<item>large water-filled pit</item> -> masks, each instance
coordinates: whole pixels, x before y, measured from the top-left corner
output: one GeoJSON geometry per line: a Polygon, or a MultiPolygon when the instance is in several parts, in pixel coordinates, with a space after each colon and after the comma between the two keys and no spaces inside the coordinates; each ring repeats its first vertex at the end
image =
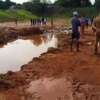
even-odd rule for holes
{"type": "Polygon", "coordinates": [[[38,38],[36,39],[18,39],[14,41],[7,44],[0,48],[0,74],[4,74],[8,72],[9,71],[19,71],[22,65],[26,64],[32,60],[33,58],[38,57],[42,54],[47,52],[50,47],[58,48],[57,47],[57,39],[54,35],[50,34],[45,34],[41,36],[36,37],[38,38]]]}

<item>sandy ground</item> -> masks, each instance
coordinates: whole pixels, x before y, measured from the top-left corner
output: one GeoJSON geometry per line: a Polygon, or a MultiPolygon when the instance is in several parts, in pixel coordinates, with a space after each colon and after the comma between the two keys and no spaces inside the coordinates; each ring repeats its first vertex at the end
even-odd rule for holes
{"type": "MultiPolygon", "coordinates": [[[[5,75],[3,80],[0,81],[0,100],[100,100],[100,57],[98,53],[98,55],[94,55],[94,50],[95,36],[91,29],[86,30],[86,34],[85,35],[81,37],[80,44],[80,52],[76,52],[75,48],[73,52],[70,51],[70,44],[68,38],[68,36],[64,33],[60,31],[56,32],[56,28],[53,33],[57,35],[59,41],[58,45],[58,49],[52,49],[50,50],[46,53],[41,55],[41,56],[42,57],[33,59],[30,63],[23,66],[22,65],[21,71],[13,73],[14,72],[10,72],[5,75]],[[38,93],[35,96],[34,93],[38,93]],[[36,87],[38,88],[33,88],[36,87]],[[58,92],[61,91],[63,92],[58,92]],[[52,97],[51,99],[49,98],[52,97]]],[[[59,24],[57,29],[62,28],[62,24],[64,26],[63,22],[60,26],[59,24]]]]}

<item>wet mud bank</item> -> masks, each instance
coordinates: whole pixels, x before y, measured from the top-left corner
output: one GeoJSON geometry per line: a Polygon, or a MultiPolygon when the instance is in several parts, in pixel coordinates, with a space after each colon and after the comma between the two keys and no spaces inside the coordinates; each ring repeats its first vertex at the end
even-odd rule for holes
{"type": "Polygon", "coordinates": [[[11,41],[13,41],[17,39],[18,39],[19,36],[25,36],[35,35],[39,34],[37,35],[42,34],[43,34],[43,30],[37,27],[27,27],[21,28],[7,27],[4,27],[0,28],[0,45],[3,45],[11,41]]]}
{"type": "MultiPolygon", "coordinates": [[[[2,66],[2,64],[3,64],[3,66],[7,66],[7,68],[3,68],[3,67],[1,67],[2,70],[0,71],[0,73],[4,73],[7,72],[6,74],[0,74],[0,91],[2,91],[2,90],[7,90],[11,88],[16,88],[18,86],[26,84],[31,81],[28,81],[28,78],[30,77],[31,73],[33,77],[33,79],[36,79],[40,77],[37,74],[35,71],[30,72],[30,75],[28,75],[27,71],[28,72],[28,70],[25,71],[24,69],[28,64],[31,64],[33,61],[40,61],[40,57],[38,57],[44,55],[48,54],[49,52],[56,52],[58,49],[57,49],[57,39],[53,36],[52,37],[51,36],[49,37],[49,35],[46,34],[46,35],[43,35],[43,36],[36,36],[32,38],[31,36],[30,40],[27,40],[27,39],[23,40],[20,39],[20,40],[15,41],[15,43],[13,41],[12,44],[10,44],[7,46],[5,48],[3,47],[4,48],[4,51],[6,49],[7,50],[8,47],[8,54],[9,54],[8,57],[5,58],[1,58],[1,60],[0,60],[1,62],[0,62],[1,64],[0,64],[2,66]],[[16,65],[16,64],[18,65],[18,59],[19,59],[20,62],[21,62],[21,59],[22,59],[22,63],[24,60],[27,61],[23,58],[22,57],[25,57],[27,59],[30,58],[29,55],[31,54],[31,58],[33,57],[33,59],[30,60],[30,59],[28,60],[28,64],[26,64],[24,65],[20,68],[20,71],[18,71],[16,70],[16,66],[9,65],[9,55],[10,55],[11,58],[10,59],[12,59],[14,63],[11,63],[13,64],[16,65]],[[20,56],[20,58],[18,58],[16,57],[16,54],[15,57],[13,59],[10,54],[14,52],[14,49],[18,50],[19,53],[19,50],[18,49],[20,49],[20,48],[16,49],[16,48],[21,46],[21,49],[20,52],[24,52],[24,50],[26,46],[26,49],[28,48],[29,50],[28,51],[30,51],[28,56],[28,52],[27,52],[27,55],[28,57],[23,56],[21,57],[21,56],[20,56]],[[16,70],[16,72],[15,71],[13,72],[13,71],[10,71],[10,69],[13,70],[13,68],[14,68],[14,70],[16,70]],[[5,60],[5,62],[4,62],[5,64],[2,63],[3,60],[2,60],[3,59],[5,60]],[[19,46],[17,46],[18,45],[18,42],[20,43],[21,42],[22,44],[19,44],[19,46]],[[32,47],[32,50],[30,50],[30,48],[31,46],[34,46],[32,47]],[[13,48],[13,51],[12,50],[9,50],[9,47],[11,49],[13,48]],[[14,59],[17,60],[17,63],[14,61],[14,59]],[[8,58],[6,63],[6,58],[8,58]],[[8,68],[8,72],[7,72],[7,68],[8,68]],[[13,47],[14,44],[16,45],[13,47]],[[24,48],[23,48],[23,45],[24,45],[24,48]],[[29,48],[28,48],[28,45],[29,45],[29,48]],[[8,62],[8,65],[7,65],[7,62],[8,62]],[[15,49],[14,47],[16,47],[15,49]],[[11,53],[9,51],[11,51],[11,53]],[[32,54],[30,52],[32,52],[32,54]],[[36,50],[36,51],[33,50],[36,50]],[[37,57],[34,57],[37,56],[37,57]],[[23,43],[25,43],[23,44],[23,43]],[[10,45],[12,45],[10,46],[10,45]],[[25,45],[27,45],[25,46],[25,45]],[[17,76],[17,75],[19,75],[17,76]],[[36,39],[36,40],[35,40],[36,39]],[[32,42],[32,43],[31,42],[32,42]],[[33,44],[34,44],[34,45],[33,44]],[[23,50],[23,51],[22,51],[23,50]],[[33,51],[34,51],[34,52],[33,51]],[[37,51],[37,52],[36,51],[37,51]],[[35,53],[36,52],[36,53],[35,53]],[[17,59],[16,58],[17,58],[17,59]],[[30,61],[30,62],[29,61],[30,61]],[[15,63],[15,64],[14,64],[15,63]],[[11,67],[12,66],[12,67],[11,67]],[[10,68],[11,67],[11,68],[10,68]],[[14,67],[15,67],[15,68],[14,67]],[[10,68],[10,69],[9,69],[10,68]],[[12,69],[11,68],[12,68],[12,69]],[[36,75],[35,75],[36,74],[36,75]]],[[[21,54],[17,54],[17,51],[15,51],[17,55],[22,55],[22,53],[21,54]]],[[[0,53],[4,53],[0,51],[0,53]]],[[[4,57],[4,56],[2,56],[2,54],[1,55],[2,57],[4,57]]],[[[25,53],[27,50],[25,50],[25,53]]],[[[18,67],[18,70],[19,70],[19,67],[18,67]]],[[[25,61],[24,63],[26,63],[25,61]]],[[[5,52],[6,53],[7,51],[5,52]]],[[[26,55],[26,54],[23,54],[26,55]]],[[[28,38],[29,39],[29,37],[28,38]]],[[[6,54],[6,55],[8,55],[6,54]]],[[[11,62],[11,61],[10,62],[11,62]]],[[[29,80],[30,80],[30,79],[29,80]]]]}

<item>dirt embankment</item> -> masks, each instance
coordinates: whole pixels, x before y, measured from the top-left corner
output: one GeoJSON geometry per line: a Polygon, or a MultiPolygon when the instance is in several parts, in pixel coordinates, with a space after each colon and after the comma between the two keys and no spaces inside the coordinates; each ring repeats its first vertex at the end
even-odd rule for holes
{"type": "Polygon", "coordinates": [[[27,27],[21,28],[7,27],[4,27],[0,28],[0,44],[2,45],[7,43],[8,42],[12,41],[16,39],[18,39],[19,36],[27,36],[39,34],[43,34],[43,30],[39,29],[41,28],[35,27],[27,27]]]}
{"type": "Polygon", "coordinates": [[[92,32],[91,30],[87,31],[85,35],[83,36],[82,37],[80,41],[80,52],[76,52],[75,48],[73,52],[70,51],[70,40],[66,34],[61,31],[59,31],[59,32],[55,30],[55,32],[58,32],[57,35],[59,41],[58,45],[58,49],[50,49],[47,53],[43,54],[42,54],[40,58],[35,58],[29,63],[21,67],[21,71],[13,73],[14,72],[9,72],[5,75],[3,75],[1,76],[0,87],[0,92],[2,96],[2,97],[6,97],[6,100],[13,100],[15,97],[15,100],[33,100],[32,97],[30,99],[30,94],[26,94],[25,90],[30,82],[34,80],[41,79],[44,77],[54,77],[52,78],[67,77],[67,76],[71,77],[72,91],[74,92],[72,92],[74,100],[91,100],[91,98],[94,100],[99,100],[100,92],[100,56],[98,55],[94,55],[94,48],[95,36],[92,32]],[[93,99],[92,97],[93,95],[93,99]]]}

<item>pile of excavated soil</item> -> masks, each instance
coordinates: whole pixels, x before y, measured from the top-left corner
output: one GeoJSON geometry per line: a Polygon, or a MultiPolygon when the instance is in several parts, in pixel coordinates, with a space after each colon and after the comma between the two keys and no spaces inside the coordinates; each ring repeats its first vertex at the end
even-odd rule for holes
{"type": "Polygon", "coordinates": [[[40,28],[36,27],[28,27],[20,28],[6,27],[2,27],[4,28],[0,28],[0,44],[2,45],[7,43],[8,42],[9,42],[18,38],[18,36],[28,36],[32,35],[43,34],[43,32],[40,28]]]}

